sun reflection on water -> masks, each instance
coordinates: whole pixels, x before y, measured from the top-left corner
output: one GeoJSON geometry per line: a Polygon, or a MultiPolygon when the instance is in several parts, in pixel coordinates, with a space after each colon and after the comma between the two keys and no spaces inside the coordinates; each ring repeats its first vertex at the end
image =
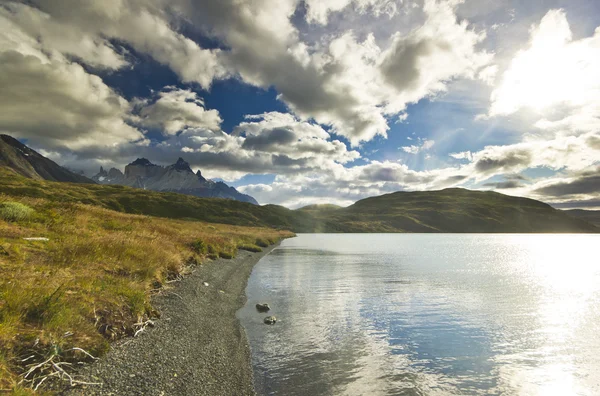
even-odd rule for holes
{"type": "Polygon", "coordinates": [[[302,235],[283,244],[280,249],[257,265],[248,285],[248,305],[240,314],[251,343],[259,393],[295,395],[462,395],[600,395],[600,268],[594,248],[600,239],[595,235],[302,235]],[[252,309],[255,302],[268,300],[282,323],[266,329],[252,309]]]}

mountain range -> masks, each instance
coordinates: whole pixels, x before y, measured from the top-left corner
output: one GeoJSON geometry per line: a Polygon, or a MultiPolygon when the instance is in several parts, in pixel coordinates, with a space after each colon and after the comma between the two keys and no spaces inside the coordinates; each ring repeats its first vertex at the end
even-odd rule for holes
{"type": "Polygon", "coordinates": [[[145,158],[139,158],[126,166],[124,173],[114,167],[107,171],[101,167],[99,172],[91,179],[100,184],[115,184],[155,191],[173,192],[200,197],[233,199],[238,201],[251,203],[258,206],[258,202],[252,197],[242,193],[222,182],[217,182],[204,178],[199,170],[195,174],[189,164],[180,157],[175,164],[164,167],[154,164],[145,158]]]}
{"type": "Polygon", "coordinates": [[[183,159],[167,167],[155,165],[146,159],[138,159],[127,166],[124,173],[114,168],[107,171],[103,169],[91,180],[67,170],[6,135],[2,135],[0,141],[0,193],[6,196],[43,198],[62,203],[82,203],[127,213],[237,225],[268,227],[291,230],[297,232],[345,232],[366,233],[370,232],[475,233],[536,233],[551,232],[598,233],[598,211],[584,211],[570,212],[558,210],[545,203],[531,199],[504,195],[490,191],[475,191],[458,188],[451,188],[437,191],[399,192],[363,199],[348,207],[332,205],[312,205],[295,210],[276,205],[257,205],[255,201],[223,183],[207,180],[198,172],[194,173],[183,159]],[[200,198],[207,196],[213,198],[238,198],[234,199],[220,199],[200,198]]]}
{"type": "Polygon", "coordinates": [[[233,199],[258,205],[257,201],[252,197],[241,193],[224,183],[205,179],[199,171],[194,173],[187,162],[180,158],[175,164],[165,167],[153,164],[145,158],[138,159],[125,167],[125,173],[113,167],[108,172],[101,167],[100,172],[90,179],[84,176],[71,171],[59,165],[30,148],[11,136],[2,134],[0,138],[0,165],[9,168],[23,176],[37,180],[44,180],[62,182],[83,183],[116,184],[158,191],[173,192],[201,197],[233,199]]]}

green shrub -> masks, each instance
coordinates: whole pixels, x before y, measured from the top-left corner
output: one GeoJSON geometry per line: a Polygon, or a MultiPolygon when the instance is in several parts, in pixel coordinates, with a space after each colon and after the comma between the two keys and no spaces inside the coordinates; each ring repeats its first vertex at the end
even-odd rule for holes
{"type": "Polygon", "coordinates": [[[264,238],[257,238],[255,244],[260,247],[266,247],[270,246],[270,244],[268,240],[264,238]]]}
{"type": "Polygon", "coordinates": [[[219,257],[226,259],[231,259],[235,256],[232,253],[223,251],[224,252],[219,252],[219,257]]]}
{"type": "Polygon", "coordinates": [[[208,250],[208,248],[207,244],[203,241],[199,239],[193,242],[192,241],[191,247],[194,252],[201,255],[206,254],[208,250]]]}
{"type": "Polygon", "coordinates": [[[7,202],[0,203],[0,218],[6,221],[19,221],[24,220],[30,217],[34,213],[33,209],[25,205],[18,202],[7,201],[7,202]]]}
{"type": "Polygon", "coordinates": [[[244,250],[252,252],[262,252],[262,248],[256,245],[252,244],[243,244],[238,246],[238,249],[244,250]]]}

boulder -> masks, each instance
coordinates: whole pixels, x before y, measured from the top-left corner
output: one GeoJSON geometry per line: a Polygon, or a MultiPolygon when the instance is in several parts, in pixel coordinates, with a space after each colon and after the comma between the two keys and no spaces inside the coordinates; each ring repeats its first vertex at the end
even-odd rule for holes
{"type": "Polygon", "coordinates": [[[277,319],[275,316],[269,316],[264,318],[264,323],[268,325],[274,325],[276,323],[277,319]]]}
{"type": "Polygon", "coordinates": [[[256,304],[256,308],[258,312],[267,312],[270,310],[270,306],[266,303],[258,303],[260,304],[256,304]]]}

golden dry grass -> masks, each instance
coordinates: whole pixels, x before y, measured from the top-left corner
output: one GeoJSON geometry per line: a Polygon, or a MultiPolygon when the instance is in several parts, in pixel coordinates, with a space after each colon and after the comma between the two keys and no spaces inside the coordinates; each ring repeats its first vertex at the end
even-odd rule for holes
{"type": "Polygon", "coordinates": [[[0,203],[17,202],[34,210],[24,218],[0,218],[0,390],[11,389],[14,394],[27,394],[28,382],[18,385],[26,366],[54,355],[62,361],[85,360],[86,356],[74,347],[81,348],[94,355],[100,355],[107,350],[110,340],[132,334],[136,329],[135,324],[157,315],[153,309],[149,298],[152,291],[160,290],[169,280],[177,278],[188,268],[210,258],[234,256],[238,247],[251,249],[291,236],[289,232],[263,228],[255,228],[125,214],[98,207],[71,203],[61,203],[38,198],[0,196],[0,203]],[[29,237],[45,237],[49,241],[25,241],[29,237]]]}

